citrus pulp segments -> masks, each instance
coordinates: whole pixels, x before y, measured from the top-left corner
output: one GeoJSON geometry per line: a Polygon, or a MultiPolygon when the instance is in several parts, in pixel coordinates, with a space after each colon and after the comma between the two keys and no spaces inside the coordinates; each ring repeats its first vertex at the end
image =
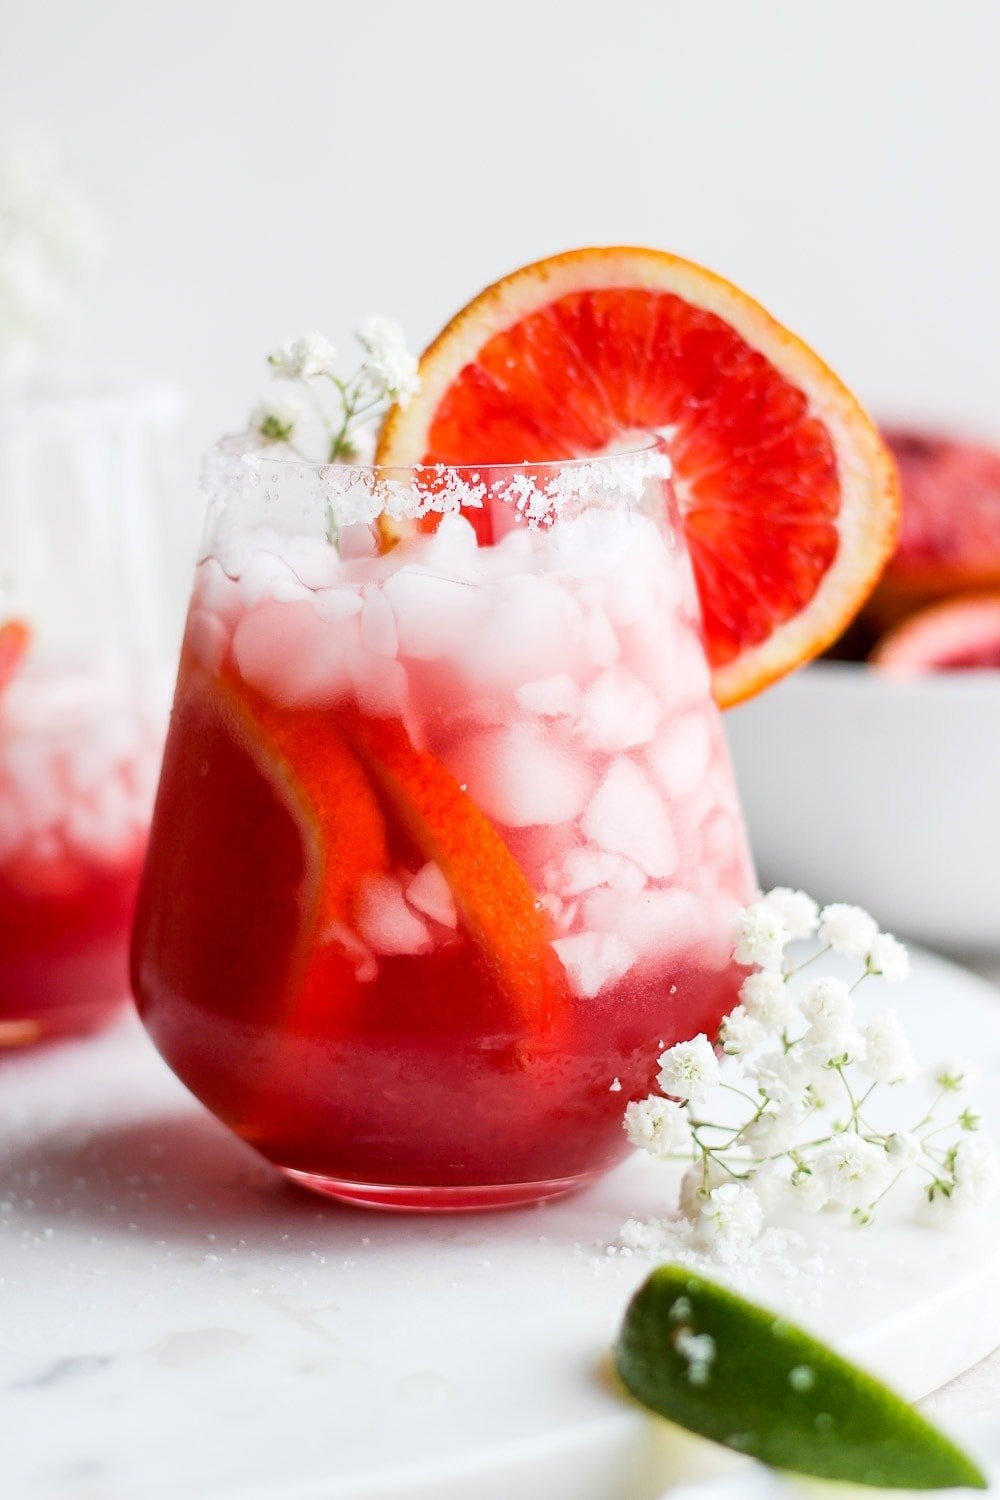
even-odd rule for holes
{"type": "Polygon", "coordinates": [[[737,288],[698,265],[656,250],[616,247],[573,251],[525,267],[485,290],[451,321],[422,357],[420,392],[386,419],[377,455],[381,464],[538,462],[639,445],[650,431],[663,433],[673,462],[675,487],[698,583],[717,700],[725,706],[752,695],[833,641],[868,596],[896,540],[899,506],[894,465],[875,428],[853,396],[810,349],[737,288]]]}

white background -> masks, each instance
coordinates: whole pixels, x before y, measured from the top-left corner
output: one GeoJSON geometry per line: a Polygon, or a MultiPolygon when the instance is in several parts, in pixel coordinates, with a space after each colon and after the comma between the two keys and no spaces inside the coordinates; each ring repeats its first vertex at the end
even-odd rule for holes
{"type": "Polygon", "coordinates": [[[374,310],[401,317],[414,344],[422,344],[458,306],[496,275],[537,256],[583,243],[646,242],[700,259],[746,286],[813,344],[878,411],[936,416],[972,431],[1000,432],[1000,297],[1000,173],[1000,4],[989,0],[566,0],[351,0],[1,0],[0,129],[38,128],[63,145],[75,174],[96,196],[113,239],[96,291],[91,348],[179,380],[191,393],[190,455],[221,429],[239,424],[264,377],[261,356],[279,337],[314,326],[343,341],[359,316],[374,310]]]}

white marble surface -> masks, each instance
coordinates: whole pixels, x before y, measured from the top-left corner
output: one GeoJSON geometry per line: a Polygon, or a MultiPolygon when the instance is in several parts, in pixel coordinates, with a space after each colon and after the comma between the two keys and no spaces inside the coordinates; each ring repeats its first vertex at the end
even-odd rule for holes
{"type": "MultiPolygon", "coordinates": [[[[127,1019],[101,1039],[6,1060],[0,1066],[0,1488],[14,1500],[416,1500],[535,1500],[644,1500],[705,1462],[700,1448],[674,1441],[666,1452],[651,1423],[608,1391],[601,1364],[629,1293],[652,1263],[604,1254],[626,1216],[654,1212],[669,1195],[667,1169],[636,1159],[585,1195],[538,1210],[446,1220],[402,1219],[337,1208],[287,1186],[196,1106],[158,1060],[134,1021],[127,1019]]],[[[1000,1338],[1000,1204],[990,1218],[960,1236],[918,1227],[899,1215],[864,1233],[817,1220],[821,1267],[807,1269],[816,1247],[757,1272],[751,1290],[878,1367],[916,1396],[974,1365],[928,1403],[948,1419],[996,1411],[1000,1365],[982,1358],[1000,1338]]],[[[929,1058],[945,1050],[973,1050],[984,1073],[984,1101],[1000,1084],[1000,996],[952,967],[922,956],[904,998],[919,1048],[929,1058]]]]}

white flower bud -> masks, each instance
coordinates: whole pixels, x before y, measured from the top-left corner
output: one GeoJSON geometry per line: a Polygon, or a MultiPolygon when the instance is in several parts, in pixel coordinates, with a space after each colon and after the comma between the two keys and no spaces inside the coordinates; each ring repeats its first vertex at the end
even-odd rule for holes
{"type": "Polygon", "coordinates": [[[839,903],[826,906],[822,911],[819,929],[820,940],[842,956],[860,961],[866,962],[878,936],[878,928],[873,918],[860,907],[839,903]]]}

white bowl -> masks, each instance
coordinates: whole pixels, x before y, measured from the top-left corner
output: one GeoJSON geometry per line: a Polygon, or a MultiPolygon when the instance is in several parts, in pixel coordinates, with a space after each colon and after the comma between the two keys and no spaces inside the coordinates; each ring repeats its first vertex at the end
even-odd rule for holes
{"type": "Polygon", "coordinates": [[[726,715],[726,725],[762,883],[801,886],[821,901],[842,900],[868,907],[884,927],[940,947],[967,952],[1000,952],[1000,672],[982,671],[894,679],[851,664],[819,663],[726,715]]]}

